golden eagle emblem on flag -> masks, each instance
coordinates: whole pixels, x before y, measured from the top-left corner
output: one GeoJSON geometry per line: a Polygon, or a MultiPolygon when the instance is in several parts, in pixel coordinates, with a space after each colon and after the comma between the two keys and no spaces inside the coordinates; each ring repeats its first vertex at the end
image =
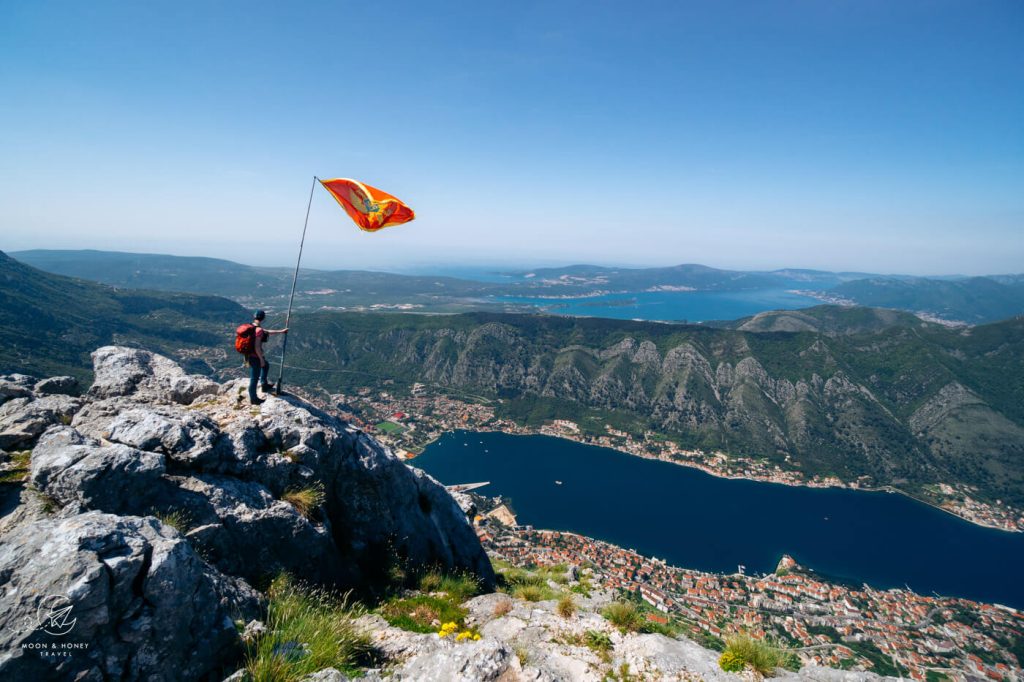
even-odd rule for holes
{"type": "Polygon", "coordinates": [[[388,227],[409,222],[415,218],[415,212],[402,201],[383,191],[355,180],[344,178],[318,180],[322,185],[335,199],[362,230],[372,232],[388,227]]]}

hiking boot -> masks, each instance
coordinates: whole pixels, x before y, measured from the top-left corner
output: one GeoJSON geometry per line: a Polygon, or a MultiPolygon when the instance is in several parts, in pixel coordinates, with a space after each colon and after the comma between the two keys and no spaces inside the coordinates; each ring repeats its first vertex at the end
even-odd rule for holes
{"type": "Polygon", "coordinates": [[[266,384],[266,383],[261,385],[261,390],[265,393],[269,393],[274,391],[276,387],[272,384],[266,384]]]}
{"type": "Polygon", "coordinates": [[[255,399],[250,400],[251,405],[260,405],[266,401],[263,399],[257,398],[255,399]]]}

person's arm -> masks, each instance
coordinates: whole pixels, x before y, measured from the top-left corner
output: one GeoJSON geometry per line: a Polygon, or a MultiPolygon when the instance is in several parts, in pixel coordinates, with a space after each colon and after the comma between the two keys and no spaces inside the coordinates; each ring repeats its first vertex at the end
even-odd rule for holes
{"type": "Polygon", "coordinates": [[[276,330],[264,330],[266,331],[268,335],[281,334],[285,334],[289,332],[288,328],[282,328],[284,329],[276,330]]]}

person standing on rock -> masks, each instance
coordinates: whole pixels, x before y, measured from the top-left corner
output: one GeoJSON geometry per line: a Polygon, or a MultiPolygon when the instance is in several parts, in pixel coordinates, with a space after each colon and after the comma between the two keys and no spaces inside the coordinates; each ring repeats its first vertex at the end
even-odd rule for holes
{"type": "Polygon", "coordinates": [[[265,357],[263,346],[271,335],[288,333],[287,328],[277,330],[263,329],[262,324],[266,313],[262,310],[257,310],[254,315],[253,328],[253,352],[247,356],[247,361],[250,368],[250,379],[248,391],[251,404],[258,405],[264,401],[257,396],[258,384],[266,395],[274,389],[273,385],[268,382],[269,364],[265,357]]]}

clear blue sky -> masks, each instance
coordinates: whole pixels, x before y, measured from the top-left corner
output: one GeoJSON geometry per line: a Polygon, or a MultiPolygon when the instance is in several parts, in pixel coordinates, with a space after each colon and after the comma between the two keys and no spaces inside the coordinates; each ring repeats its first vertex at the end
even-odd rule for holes
{"type": "Polygon", "coordinates": [[[559,263],[666,264],[689,262],[736,268],[809,267],[923,274],[1020,272],[1024,263],[1024,2],[1017,0],[662,2],[320,2],[90,2],[0,2],[0,248],[91,248],[208,255],[252,263],[283,264],[293,261],[312,175],[356,177],[406,199],[419,213],[416,223],[371,235],[358,232],[321,188],[315,194],[308,241],[309,266],[400,268],[421,264],[559,263]]]}

